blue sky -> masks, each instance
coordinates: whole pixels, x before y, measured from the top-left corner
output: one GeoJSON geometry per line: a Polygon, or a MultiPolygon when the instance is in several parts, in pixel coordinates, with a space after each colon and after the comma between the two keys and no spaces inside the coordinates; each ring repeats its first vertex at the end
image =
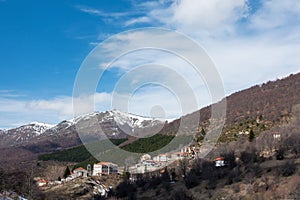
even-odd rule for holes
{"type": "MultiPolygon", "coordinates": [[[[84,2],[68,1],[49,1],[45,2],[35,1],[13,1],[2,1],[0,5],[1,21],[1,59],[2,61],[1,74],[6,75],[1,78],[0,90],[11,90],[22,93],[22,95],[28,94],[28,98],[50,98],[56,95],[71,95],[73,82],[77,71],[81,63],[90,50],[95,46],[88,44],[98,40],[100,34],[109,35],[120,31],[119,26],[111,26],[106,23],[99,17],[93,16],[78,9],[84,2]]],[[[109,13],[115,10],[126,9],[128,3],[115,3],[116,6],[110,6],[110,1],[97,1],[102,4],[95,5],[92,3],[88,6],[96,6],[104,10],[109,13]]]]}
{"type": "MultiPolygon", "coordinates": [[[[131,29],[149,27],[162,27],[181,32],[199,43],[207,52],[214,62],[224,83],[225,93],[228,94],[268,80],[283,77],[300,71],[300,61],[299,57],[300,49],[300,2],[296,0],[268,0],[264,1],[252,0],[188,0],[130,1],[112,0],[90,1],[34,1],[0,0],[0,75],[0,128],[8,128],[34,121],[49,123],[57,123],[62,120],[72,118],[72,94],[74,81],[81,64],[87,56],[96,46],[100,42],[115,34],[131,29]]],[[[111,109],[111,95],[115,85],[121,74],[125,74],[134,64],[135,57],[128,56],[118,63],[105,73],[104,79],[96,94],[96,110],[106,110],[111,109]]],[[[171,94],[151,86],[148,90],[142,89],[135,97],[132,112],[143,115],[147,115],[153,103],[167,106],[169,111],[166,117],[174,117],[184,114],[178,111],[176,102],[167,104],[171,94]]],[[[203,95],[207,91],[197,84],[194,89],[202,96],[198,106],[199,108],[210,103],[209,94],[203,95]]],[[[164,60],[160,51],[159,60],[164,60]]]]}

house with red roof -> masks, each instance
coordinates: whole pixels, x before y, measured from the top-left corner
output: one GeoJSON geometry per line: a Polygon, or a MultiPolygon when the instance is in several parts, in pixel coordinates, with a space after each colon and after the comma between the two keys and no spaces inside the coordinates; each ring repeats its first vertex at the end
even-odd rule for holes
{"type": "Polygon", "coordinates": [[[44,179],[41,179],[37,181],[37,185],[40,187],[45,186],[48,184],[48,181],[44,179]]]}
{"type": "Polygon", "coordinates": [[[73,172],[76,177],[87,177],[88,171],[85,169],[81,167],[74,169],[73,172]]]}
{"type": "Polygon", "coordinates": [[[221,167],[225,166],[225,159],[222,157],[217,157],[219,158],[215,158],[214,163],[215,161],[215,166],[217,167],[221,167]]]}

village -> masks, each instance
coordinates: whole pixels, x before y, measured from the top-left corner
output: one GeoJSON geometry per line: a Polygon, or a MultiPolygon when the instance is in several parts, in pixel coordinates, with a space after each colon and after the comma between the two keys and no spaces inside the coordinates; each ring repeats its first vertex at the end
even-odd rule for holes
{"type": "MultiPolygon", "coordinates": [[[[164,168],[177,161],[184,159],[190,160],[195,159],[200,152],[200,148],[195,146],[189,146],[182,148],[179,152],[175,152],[157,155],[152,157],[151,155],[147,154],[142,155],[138,163],[128,167],[127,170],[130,174],[141,174],[159,171],[159,170],[164,168]]],[[[114,163],[101,161],[92,165],[88,164],[86,168],[80,167],[73,170],[68,177],[57,180],[47,180],[43,178],[37,178],[36,180],[39,187],[44,187],[44,186],[64,184],[66,182],[79,178],[83,177],[112,176],[122,175],[124,172],[124,166],[121,167],[114,163]]],[[[134,179],[131,180],[134,181],[134,179]]]]}
{"type": "MultiPolygon", "coordinates": [[[[197,145],[193,145],[184,147],[178,152],[172,152],[158,155],[153,157],[149,154],[145,154],[140,157],[139,163],[128,167],[127,171],[131,174],[141,174],[158,171],[166,167],[175,162],[183,159],[192,160],[198,158],[201,152],[208,150],[206,148],[201,148],[197,145]]],[[[119,175],[124,173],[124,167],[119,167],[118,165],[111,162],[104,162],[104,161],[97,163],[93,164],[93,168],[89,163],[85,170],[82,166],[73,170],[69,176],[60,180],[50,181],[43,179],[39,179],[36,183],[41,187],[48,184],[61,184],[68,181],[72,180],[76,178],[84,177],[110,175],[119,175]]],[[[271,149],[264,149],[260,151],[259,156],[264,157],[269,157],[276,151],[275,147],[271,149]]],[[[222,167],[226,165],[226,160],[222,157],[217,157],[213,160],[215,167],[222,167]]],[[[281,134],[276,132],[272,134],[273,142],[275,143],[280,140],[281,134]]]]}
{"type": "MultiPolygon", "coordinates": [[[[162,173],[167,166],[174,165],[178,167],[180,161],[185,160],[189,163],[193,160],[199,157],[202,152],[207,150],[204,148],[202,148],[198,145],[192,145],[190,146],[186,146],[180,149],[180,151],[161,154],[154,156],[149,155],[151,154],[145,154],[140,157],[139,162],[133,165],[128,167],[125,171],[123,166],[119,166],[115,163],[102,161],[94,164],[93,165],[89,164],[85,168],[81,167],[74,169],[70,173],[70,175],[65,178],[61,178],[60,180],[47,180],[44,178],[40,178],[38,177],[35,179],[38,186],[42,189],[45,187],[49,187],[58,185],[62,185],[74,180],[79,179],[90,177],[113,177],[120,180],[123,174],[127,173],[131,174],[129,181],[135,182],[138,175],[147,173],[156,175],[162,173]]],[[[109,192],[113,186],[104,184],[98,180],[93,181],[89,181],[94,185],[94,194],[98,194],[101,196],[106,196],[109,192]]],[[[211,160],[216,168],[225,167],[227,164],[226,158],[219,156],[211,160]]],[[[269,157],[277,151],[275,147],[271,149],[264,149],[260,151],[259,155],[262,157],[269,157]]],[[[274,143],[280,141],[281,135],[278,133],[272,133],[272,139],[274,143]]],[[[238,162],[239,158],[237,156],[236,161],[238,162]]]]}

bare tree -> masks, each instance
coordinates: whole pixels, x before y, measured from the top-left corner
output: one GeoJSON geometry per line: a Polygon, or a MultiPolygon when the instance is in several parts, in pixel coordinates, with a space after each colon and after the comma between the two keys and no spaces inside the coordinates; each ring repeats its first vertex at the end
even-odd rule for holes
{"type": "Polygon", "coordinates": [[[47,166],[47,167],[44,173],[45,178],[49,180],[55,180],[59,178],[57,177],[62,177],[64,173],[65,169],[65,166],[63,166],[52,164],[54,165],[51,165],[47,166]]]}
{"type": "Polygon", "coordinates": [[[182,177],[186,177],[187,172],[188,168],[188,164],[189,164],[188,160],[185,158],[180,160],[179,161],[179,173],[182,177]]]}
{"type": "Polygon", "coordinates": [[[260,138],[257,138],[257,143],[256,141],[257,148],[260,152],[265,151],[271,152],[275,147],[275,144],[273,136],[271,132],[269,131],[267,131],[263,133],[258,137],[260,138]]]}
{"type": "Polygon", "coordinates": [[[245,174],[244,179],[248,185],[247,184],[248,192],[252,191],[249,189],[251,188],[253,183],[254,183],[255,179],[255,174],[251,171],[249,171],[249,172],[245,174]]]}

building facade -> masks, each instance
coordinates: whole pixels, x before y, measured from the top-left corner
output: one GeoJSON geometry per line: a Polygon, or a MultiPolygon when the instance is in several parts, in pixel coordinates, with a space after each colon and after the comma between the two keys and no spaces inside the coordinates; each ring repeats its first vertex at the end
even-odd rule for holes
{"type": "Polygon", "coordinates": [[[101,163],[94,164],[93,171],[93,175],[96,176],[100,176],[105,174],[106,175],[114,174],[118,174],[118,165],[115,164],[110,162],[99,162],[101,163]]]}

